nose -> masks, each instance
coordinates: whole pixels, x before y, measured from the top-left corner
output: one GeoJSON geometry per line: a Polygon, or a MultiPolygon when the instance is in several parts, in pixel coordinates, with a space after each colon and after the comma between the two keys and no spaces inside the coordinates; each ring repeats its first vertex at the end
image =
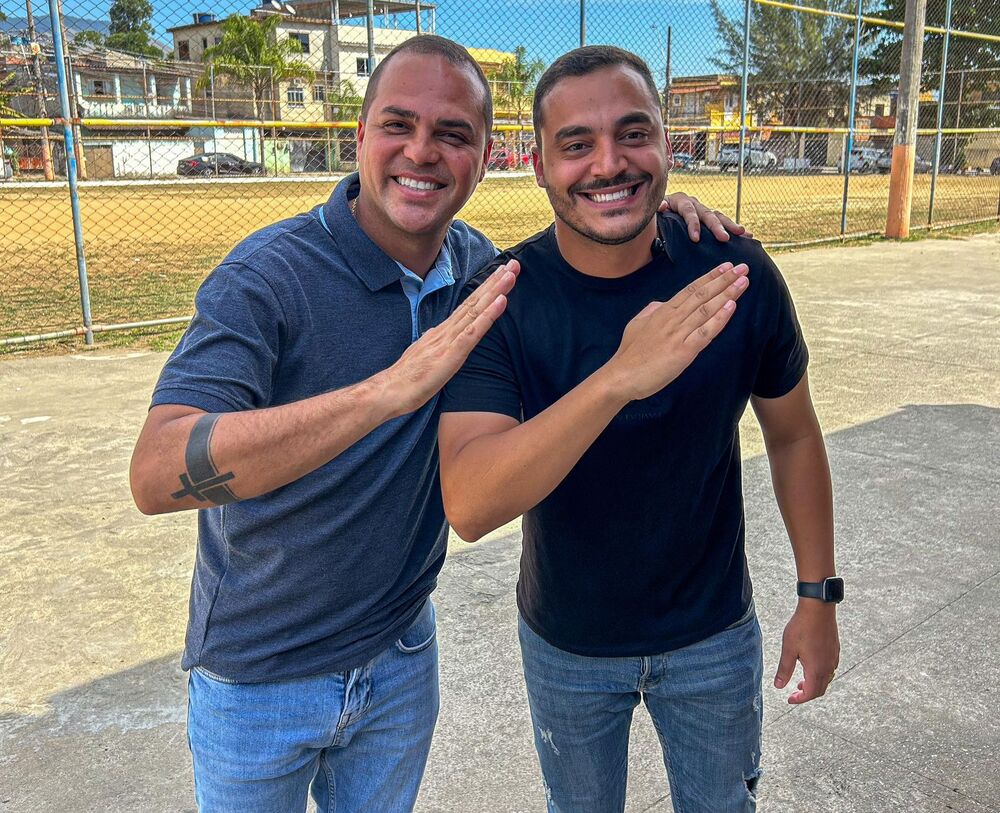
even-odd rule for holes
{"type": "Polygon", "coordinates": [[[404,150],[404,156],[415,165],[426,165],[436,163],[440,158],[438,146],[432,132],[423,132],[415,130],[407,141],[404,150]]]}
{"type": "Polygon", "coordinates": [[[591,168],[592,174],[596,177],[612,178],[624,172],[628,165],[628,160],[616,139],[600,139],[595,145],[591,168]]]}

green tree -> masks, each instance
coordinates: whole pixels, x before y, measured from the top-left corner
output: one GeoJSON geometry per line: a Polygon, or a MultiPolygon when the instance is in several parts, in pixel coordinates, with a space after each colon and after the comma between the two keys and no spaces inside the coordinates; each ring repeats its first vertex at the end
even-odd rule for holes
{"type": "Polygon", "coordinates": [[[154,31],[150,21],[153,13],[153,8],[149,0],[115,0],[109,10],[110,23],[109,32],[104,44],[107,48],[145,56],[162,57],[163,51],[149,41],[154,31]]]}
{"type": "Polygon", "coordinates": [[[336,85],[327,89],[327,102],[331,114],[335,120],[352,120],[358,117],[363,100],[362,96],[352,81],[347,79],[341,79],[336,85]]]}
{"type": "MultiPolygon", "coordinates": [[[[1000,43],[952,36],[949,47],[943,123],[944,128],[975,128],[1000,126],[1000,43]]],[[[903,31],[887,28],[877,28],[873,33],[874,44],[873,51],[865,60],[865,68],[882,89],[893,90],[898,86],[903,31]]],[[[1000,0],[964,0],[953,4],[951,25],[954,29],[995,35],[1000,29],[1000,0]]],[[[940,34],[926,34],[923,46],[921,73],[921,90],[936,93],[939,89],[944,37],[940,34]]],[[[867,12],[886,19],[904,20],[905,0],[883,0],[881,7],[867,12]]],[[[926,25],[944,27],[946,0],[928,0],[926,25]]],[[[936,127],[937,104],[923,104],[919,110],[919,127],[936,127]]]]}
{"type": "MultiPolygon", "coordinates": [[[[524,114],[531,109],[536,84],[545,67],[544,63],[538,59],[528,59],[526,48],[522,46],[516,46],[513,57],[504,60],[496,71],[492,72],[490,78],[494,86],[494,104],[498,110],[508,114],[513,112],[518,126],[522,125],[524,114]]],[[[519,130],[516,145],[516,151],[519,167],[522,151],[522,141],[519,130]]]]}
{"type": "Polygon", "coordinates": [[[14,98],[24,93],[25,89],[17,85],[17,76],[16,72],[10,72],[0,77],[0,116],[7,117],[17,117],[22,115],[10,105],[14,98]]]}
{"type": "MultiPolygon", "coordinates": [[[[748,107],[761,121],[773,120],[787,126],[816,127],[842,126],[846,119],[853,51],[854,23],[848,20],[752,4],[750,24],[749,79],[747,87],[748,107]]],[[[711,61],[720,69],[738,76],[742,74],[744,44],[742,20],[731,20],[725,14],[718,0],[710,0],[712,13],[722,45],[721,53],[711,61]]],[[[802,4],[831,11],[854,13],[854,0],[802,0],[802,4]]]]}
{"type": "MultiPolygon", "coordinates": [[[[342,79],[327,91],[326,101],[332,121],[352,121],[358,118],[363,99],[354,83],[346,79],[342,79]]],[[[340,169],[342,162],[340,134],[345,131],[336,129],[333,134],[331,162],[331,168],[335,171],[340,169]]]]}
{"type": "MultiPolygon", "coordinates": [[[[261,20],[233,14],[223,22],[221,42],[205,50],[204,60],[213,67],[216,75],[228,76],[251,91],[254,119],[262,118],[263,104],[281,83],[293,79],[313,80],[315,74],[306,62],[295,57],[301,53],[301,45],[294,39],[277,37],[276,28],[282,21],[281,15],[271,15],[261,20]]],[[[210,70],[208,66],[197,84],[202,90],[210,84],[210,70]]]]}
{"type": "Polygon", "coordinates": [[[73,44],[78,46],[98,48],[106,48],[106,38],[102,33],[92,30],[84,30],[76,34],[73,39],[73,44]]]}

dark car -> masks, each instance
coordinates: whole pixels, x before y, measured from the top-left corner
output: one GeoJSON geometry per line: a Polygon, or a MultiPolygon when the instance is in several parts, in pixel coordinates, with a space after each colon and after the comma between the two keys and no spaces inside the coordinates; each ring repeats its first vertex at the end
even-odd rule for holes
{"type": "Polygon", "coordinates": [[[1000,155],[991,162],[989,171],[991,175],[995,175],[1000,174],[1000,155]]]}
{"type": "Polygon", "coordinates": [[[181,159],[177,165],[177,174],[183,176],[200,176],[204,177],[262,175],[264,170],[263,165],[256,162],[249,161],[229,153],[207,153],[181,159]]]}

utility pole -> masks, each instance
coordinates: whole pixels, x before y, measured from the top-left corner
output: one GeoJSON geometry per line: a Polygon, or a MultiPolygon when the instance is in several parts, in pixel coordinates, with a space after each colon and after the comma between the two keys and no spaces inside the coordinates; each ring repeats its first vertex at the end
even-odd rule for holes
{"type": "Polygon", "coordinates": [[[913,181],[920,77],[927,0],[906,0],[898,98],[891,170],[888,211],[885,237],[902,239],[909,236],[913,181]]]}
{"type": "MultiPolygon", "coordinates": [[[[62,1],[56,0],[56,10],[60,23],[58,27],[62,53],[65,60],[66,77],[69,100],[69,108],[74,136],[73,143],[79,180],[88,180],[86,156],[82,138],[82,128],[77,122],[79,118],[79,110],[73,66],[62,22],[63,18],[62,1]]],[[[53,31],[53,37],[57,33],[53,31]]]]}
{"type": "MultiPolygon", "coordinates": [[[[31,0],[25,0],[29,40],[29,46],[32,52],[32,67],[35,85],[38,115],[42,118],[47,118],[45,102],[45,94],[40,57],[40,46],[38,42],[35,27],[31,0]]],[[[41,141],[44,176],[47,181],[54,181],[54,174],[51,153],[48,127],[44,125],[41,129],[41,141]]]]}
{"type": "Polygon", "coordinates": [[[665,78],[664,103],[665,107],[664,115],[665,125],[668,129],[670,124],[671,102],[672,68],[671,64],[672,56],[672,27],[668,25],[666,35],[666,55],[665,78]]]}

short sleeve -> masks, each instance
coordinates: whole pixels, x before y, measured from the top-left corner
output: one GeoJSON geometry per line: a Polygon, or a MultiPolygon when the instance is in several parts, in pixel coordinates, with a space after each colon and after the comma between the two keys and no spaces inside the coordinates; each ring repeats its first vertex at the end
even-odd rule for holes
{"type": "Polygon", "coordinates": [[[285,322],[279,299],[263,277],[247,266],[237,263],[228,263],[218,267],[203,283],[196,296],[196,313],[190,325],[162,371],[152,397],[152,405],[181,404],[212,412],[241,411],[269,406],[285,322]]]}
{"type": "Polygon", "coordinates": [[[786,283],[771,258],[764,254],[763,261],[763,275],[768,281],[768,296],[767,319],[765,324],[761,359],[752,389],[753,395],[764,398],[776,398],[785,395],[795,387],[805,373],[808,365],[808,351],[786,283]]]}
{"type": "MultiPolygon", "coordinates": [[[[510,321],[503,314],[473,350],[463,366],[445,387],[441,401],[441,412],[486,412],[506,415],[520,421],[522,417],[522,400],[508,340],[503,330],[510,321]]],[[[477,273],[463,292],[463,301],[502,262],[503,258],[490,264],[477,273]]]]}

